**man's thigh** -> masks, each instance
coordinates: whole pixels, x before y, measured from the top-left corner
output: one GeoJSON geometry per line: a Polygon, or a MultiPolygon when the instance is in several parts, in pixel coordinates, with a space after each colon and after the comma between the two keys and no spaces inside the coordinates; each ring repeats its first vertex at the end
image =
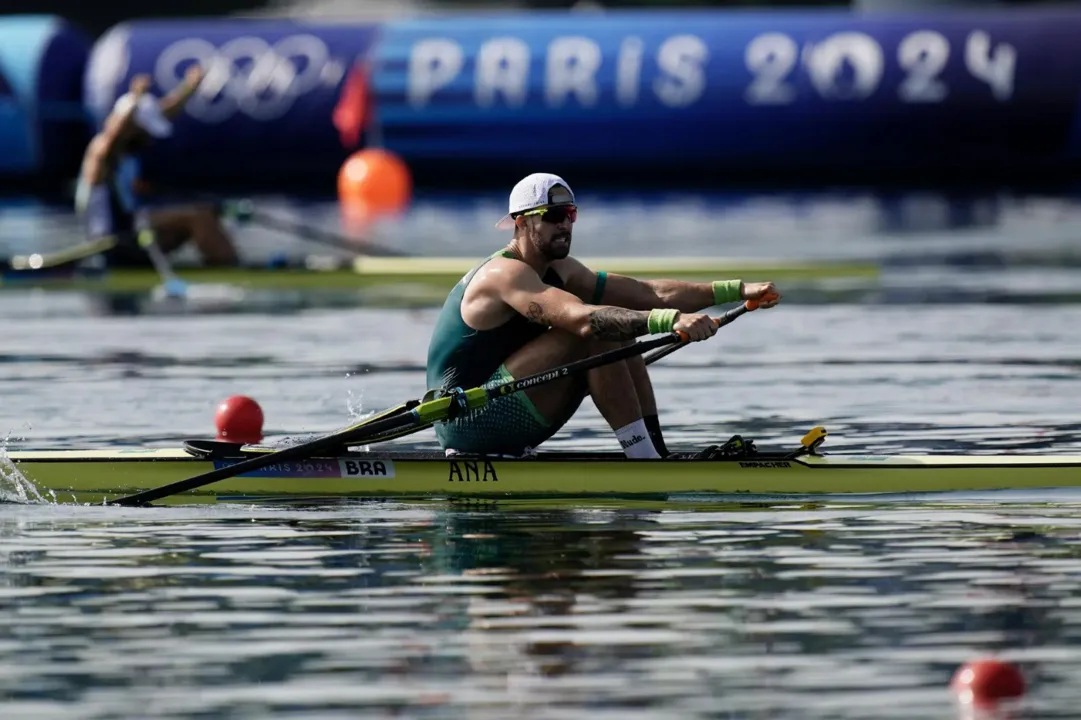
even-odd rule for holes
{"type": "MultiPolygon", "coordinates": [[[[567,377],[531,389],[495,399],[482,409],[472,411],[453,421],[437,426],[436,432],[442,446],[470,453],[495,453],[518,454],[528,448],[535,448],[548,439],[564,425],[578,409],[586,393],[587,384],[584,377],[567,377]]],[[[578,359],[584,355],[585,342],[560,330],[549,330],[509,356],[489,380],[489,385],[529,376],[578,359]]]]}

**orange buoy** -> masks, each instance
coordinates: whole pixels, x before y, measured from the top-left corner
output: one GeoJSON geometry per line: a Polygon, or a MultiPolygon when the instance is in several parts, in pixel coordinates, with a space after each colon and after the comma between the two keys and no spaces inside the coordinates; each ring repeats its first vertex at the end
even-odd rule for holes
{"type": "Polygon", "coordinates": [[[1025,693],[1025,681],[1019,670],[1013,664],[994,658],[981,658],[965,664],[958,669],[951,680],[950,687],[962,703],[974,705],[990,705],[1002,700],[1017,698],[1025,693]]]}
{"type": "Polygon", "coordinates": [[[217,429],[217,439],[221,441],[243,443],[256,443],[262,440],[264,417],[262,409],[256,401],[249,397],[241,395],[235,395],[226,399],[219,404],[215,416],[215,421],[217,429]]]}
{"type": "Polygon", "coordinates": [[[338,191],[340,203],[347,206],[361,206],[365,214],[371,216],[390,213],[399,213],[408,207],[412,194],[412,180],[410,171],[404,161],[395,154],[382,148],[366,148],[351,155],[340,168],[338,176],[338,191]]]}

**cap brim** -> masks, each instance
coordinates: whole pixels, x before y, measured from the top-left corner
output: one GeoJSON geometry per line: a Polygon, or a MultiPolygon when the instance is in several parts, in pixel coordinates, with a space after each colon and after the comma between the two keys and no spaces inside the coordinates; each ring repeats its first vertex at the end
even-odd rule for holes
{"type": "Polygon", "coordinates": [[[515,225],[514,220],[510,214],[508,213],[495,224],[495,227],[499,229],[512,229],[515,225]]]}

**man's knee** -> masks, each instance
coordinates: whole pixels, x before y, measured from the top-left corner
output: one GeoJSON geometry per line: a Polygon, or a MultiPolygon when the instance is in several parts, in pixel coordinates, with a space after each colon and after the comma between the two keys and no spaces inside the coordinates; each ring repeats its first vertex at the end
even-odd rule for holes
{"type": "Polygon", "coordinates": [[[190,223],[193,231],[200,232],[210,232],[216,230],[220,225],[220,218],[214,206],[208,205],[200,205],[192,208],[190,212],[190,223]]]}
{"type": "Polygon", "coordinates": [[[152,221],[163,226],[192,231],[204,227],[211,227],[220,224],[219,216],[214,205],[205,203],[158,210],[151,213],[152,221]]]}

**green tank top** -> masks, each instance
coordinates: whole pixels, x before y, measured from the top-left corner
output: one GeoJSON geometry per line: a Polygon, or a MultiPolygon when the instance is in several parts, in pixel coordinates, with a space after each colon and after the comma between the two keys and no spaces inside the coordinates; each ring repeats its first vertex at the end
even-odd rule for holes
{"type": "MultiPolygon", "coordinates": [[[[511,354],[547,330],[546,326],[531,322],[517,313],[503,325],[487,330],[475,330],[467,325],[461,316],[461,303],[468,284],[483,265],[498,256],[514,258],[513,254],[506,250],[495,253],[482,261],[460,280],[450,292],[438,317],[430,341],[427,362],[427,390],[445,390],[456,387],[467,389],[482,386],[511,354]]],[[[564,285],[558,273],[549,268],[542,279],[544,283],[563,289],[564,285]]]]}

